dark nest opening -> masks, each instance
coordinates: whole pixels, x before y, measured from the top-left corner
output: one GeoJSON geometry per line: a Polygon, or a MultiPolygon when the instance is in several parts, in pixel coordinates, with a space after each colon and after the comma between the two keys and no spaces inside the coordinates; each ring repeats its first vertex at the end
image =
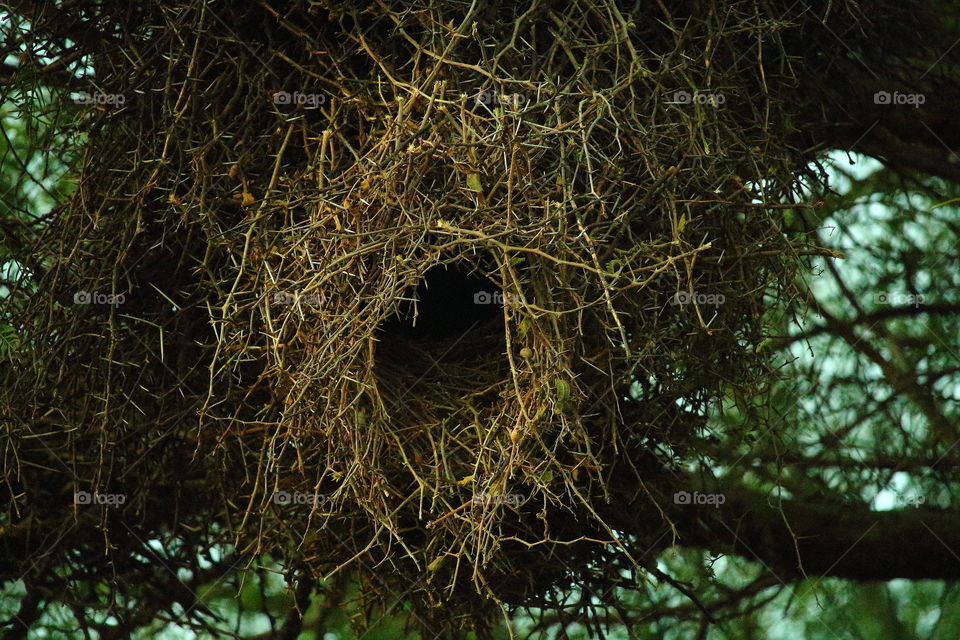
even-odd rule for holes
{"type": "Polygon", "coordinates": [[[467,265],[457,261],[450,264],[441,264],[430,268],[415,288],[409,288],[403,293],[397,313],[378,328],[383,336],[425,341],[436,340],[456,341],[473,333],[496,327],[491,324],[499,322],[499,334],[503,333],[503,291],[493,280],[467,265]]]}
{"type": "Polygon", "coordinates": [[[497,402],[499,384],[508,368],[504,335],[504,310],[502,291],[492,280],[464,261],[454,261],[430,267],[416,285],[406,288],[398,298],[398,310],[377,327],[374,366],[377,394],[382,402],[378,412],[389,419],[398,433],[408,433],[411,438],[420,438],[445,413],[452,414],[451,405],[469,401],[475,408],[497,402]]]}

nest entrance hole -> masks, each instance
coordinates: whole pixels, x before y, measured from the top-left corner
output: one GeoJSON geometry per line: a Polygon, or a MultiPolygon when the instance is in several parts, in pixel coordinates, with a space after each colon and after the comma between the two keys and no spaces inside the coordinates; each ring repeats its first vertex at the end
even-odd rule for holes
{"type": "Polygon", "coordinates": [[[500,371],[499,363],[506,362],[505,350],[503,300],[502,290],[496,283],[464,260],[430,267],[416,285],[403,293],[395,315],[388,317],[377,329],[376,370],[379,388],[388,395],[408,398],[442,392],[458,396],[487,385],[500,371]]]}

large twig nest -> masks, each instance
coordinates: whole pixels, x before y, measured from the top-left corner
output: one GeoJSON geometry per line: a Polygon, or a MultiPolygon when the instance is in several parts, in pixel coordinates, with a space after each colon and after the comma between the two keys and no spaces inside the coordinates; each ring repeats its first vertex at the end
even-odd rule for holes
{"type": "MultiPolygon", "coordinates": [[[[784,258],[793,251],[778,229],[778,211],[762,205],[795,198],[795,177],[809,157],[787,139],[792,106],[767,94],[790,74],[788,67],[759,69],[758,41],[770,66],[785,58],[777,43],[784,16],[778,6],[739,1],[690,18],[683,33],[610,2],[508,5],[430,2],[372,5],[361,11],[334,4],[272,9],[235,5],[142,3],[122,20],[151,44],[131,38],[96,59],[99,90],[129,98],[91,120],[80,189],[39,240],[50,269],[16,319],[34,348],[4,376],[5,403],[18,418],[6,438],[20,452],[22,509],[37,514],[35,491],[59,472],[46,451],[71,460],[61,499],[76,488],[130,494],[125,509],[109,512],[107,533],[82,544],[128,541],[123,526],[176,533],[192,548],[219,537],[248,555],[269,551],[316,577],[356,569],[374,588],[370,594],[408,594],[438,629],[469,615],[489,622],[498,602],[546,602],[548,588],[606,586],[653,563],[664,501],[674,457],[683,454],[710,401],[724,385],[748,385],[762,370],[754,347],[760,342],[764,295],[782,294],[784,258]],[[122,306],[71,305],[80,290],[125,295],[122,306]],[[640,523],[629,533],[614,531],[603,514],[626,511],[640,523]],[[323,495],[315,509],[288,496],[323,495]]],[[[69,518],[63,505],[42,522],[51,527],[69,518]]]]}

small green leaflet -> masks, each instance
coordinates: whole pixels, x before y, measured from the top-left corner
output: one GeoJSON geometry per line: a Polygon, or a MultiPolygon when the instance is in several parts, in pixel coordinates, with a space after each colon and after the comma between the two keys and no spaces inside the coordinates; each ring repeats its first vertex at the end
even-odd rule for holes
{"type": "Polygon", "coordinates": [[[482,191],[482,185],[480,179],[479,174],[473,173],[468,173],[466,177],[467,185],[471,190],[479,192],[482,191]]]}

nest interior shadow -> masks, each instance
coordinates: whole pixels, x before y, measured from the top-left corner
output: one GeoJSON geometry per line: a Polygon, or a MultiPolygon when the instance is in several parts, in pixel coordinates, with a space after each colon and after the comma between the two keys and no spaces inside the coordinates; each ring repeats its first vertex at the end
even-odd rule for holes
{"type": "Polygon", "coordinates": [[[381,394],[389,401],[388,411],[396,415],[399,407],[436,395],[430,391],[484,392],[484,384],[488,385],[502,373],[506,364],[502,294],[500,287],[465,262],[455,262],[430,267],[415,287],[410,287],[401,293],[397,312],[377,327],[375,365],[377,383],[381,394]]]}
{"type": "Polygon", "coordinates": [[[467,266],[455,262],[451,265],[438,265],[429,269],[415,288],[404,292],[397,313],[379,326],[378,331],[384,340],[397,339],[420,342],[425,345],[435,343],[439,346],[445,344],[452,348],[463,339],[478,334],[490,335],[503,332],[503,313],[502,290],[493,281],[467,266]]]}

